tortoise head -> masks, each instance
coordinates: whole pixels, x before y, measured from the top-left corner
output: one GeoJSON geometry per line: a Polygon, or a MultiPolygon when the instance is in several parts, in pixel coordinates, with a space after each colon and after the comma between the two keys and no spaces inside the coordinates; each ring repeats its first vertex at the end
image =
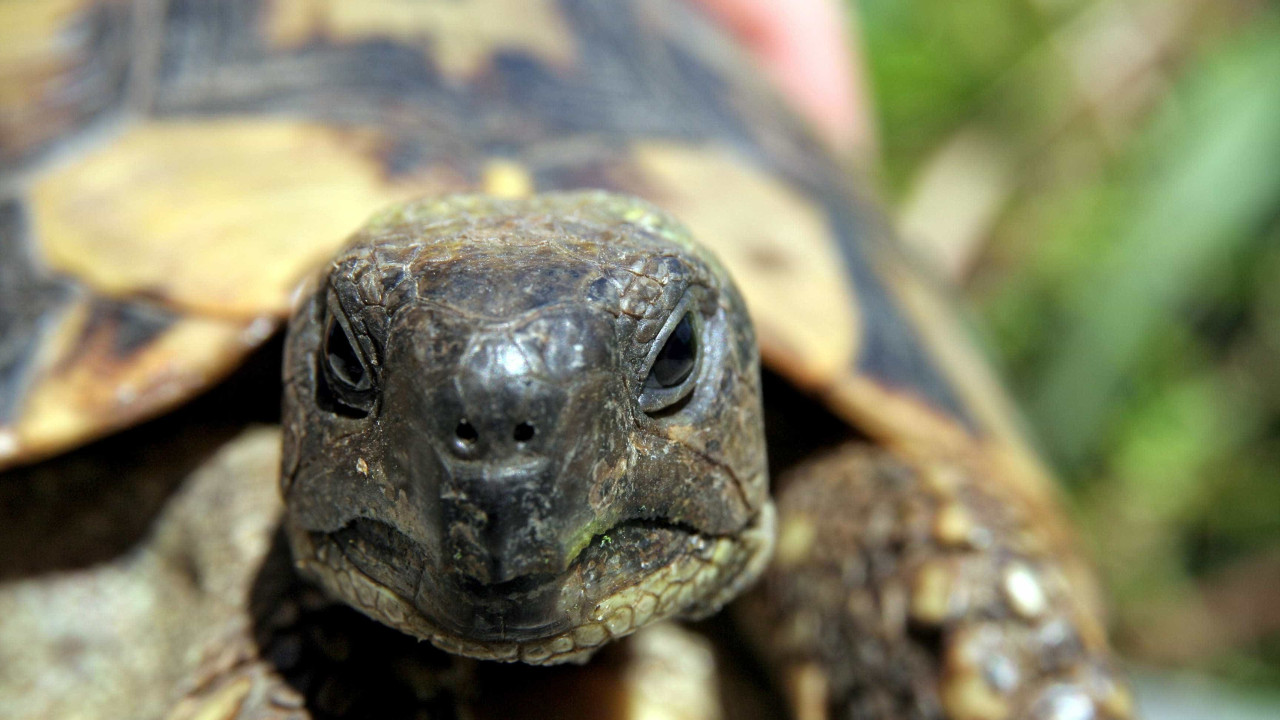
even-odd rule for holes
{"type": "Polygon", "coordinates": [[[673,220],[639,200],[596,192],[547,195],[516,201],[464,195],[398,206],[374,218],[333,263],[293,316],[287,341],[283,488],[289,537],[299,567],[333,594],[374,618],[461,655],[538,663],[584,658],[604,642],[664,616],[705,616],[732,598],[761,572],[772,544],[773,510],[768,498],[756,344],[743,302],[722,268],[673,220]]]}

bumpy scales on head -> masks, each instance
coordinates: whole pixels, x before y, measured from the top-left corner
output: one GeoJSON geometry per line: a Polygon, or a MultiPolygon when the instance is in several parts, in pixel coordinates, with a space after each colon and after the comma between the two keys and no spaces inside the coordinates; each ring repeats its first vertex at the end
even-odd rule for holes
{"type": "Polygon", "coordinates": [[[286,353],[284,489],[289,537],[300,569],[340,598],[378,620],[456,653],[482,658],[543,663],[582,659],[603,643],[662,617],[705,615],[731,599],[762,571],[772,545],[773,509],[768,499],[756,343],[742,300],[721,267],[675,221],[640,200],[596,192],[546,195],[520,201],[464,196],[401,205],[373,219],[329,268],[291,320],[286,353]]]}

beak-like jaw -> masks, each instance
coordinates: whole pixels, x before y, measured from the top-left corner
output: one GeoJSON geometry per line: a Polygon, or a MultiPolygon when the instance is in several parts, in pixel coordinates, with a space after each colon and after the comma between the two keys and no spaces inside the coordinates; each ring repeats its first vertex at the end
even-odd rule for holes
{"type": "Polygon", "coordinates": [[[487,585],[455,574],[421,584],[412,598],[377,579],[391,554],[401,559],[408,549],[404,537],[371,521],[358,520],[336,533],[309,532],[291,524],[287,527],[300,570],[349,604],[382,623],[427,640],[446,651],[480,659],[547,664],[584,661],[602,645],[657,620],[673,617],[699,618],[714,613],[758,578],[771,556],[775,527],[774,505],[767,502],[742,530],[731,536],[709,537],[677,527],[650,522],[623,523],[596,537],[574,557],[566,571],[556,575],[526,575],[507,582],[487,585]]]}

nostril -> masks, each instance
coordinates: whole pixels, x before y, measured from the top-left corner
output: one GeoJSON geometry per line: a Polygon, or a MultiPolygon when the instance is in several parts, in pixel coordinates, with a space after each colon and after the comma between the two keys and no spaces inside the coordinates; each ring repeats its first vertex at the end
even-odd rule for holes
{"type": "Polygon", "coordinates": [[[516,425],[513,434],[514,440],[518,442],[526,442],[532,439],[535,434],[535,429],[529,422],[522,422],[516,425]]]}
{"type": "Polygon", "coordinates": [[[465,444],[470,444],[475,442],[478,438],[478,433],[474,427],[465,419],[461,419],[455,429],[455,434],[458,440],[465,444]]]}

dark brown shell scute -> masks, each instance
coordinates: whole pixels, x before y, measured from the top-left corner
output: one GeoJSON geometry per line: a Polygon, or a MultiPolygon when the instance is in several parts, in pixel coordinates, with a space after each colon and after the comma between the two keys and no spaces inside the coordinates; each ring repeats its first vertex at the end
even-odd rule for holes
{"type": "Polygon", "coordinates": [[[263,29],[265,11],[253,2],[180,0],[169,5],[163,31],[162,69],[155,92],[154,111],[160,117],[213,114],[283,112],[341,125],[378,126],[399,141],[388,170],[404,172],[433,162],[478,160],[490,155],[521,154],[537,143],[566,144],[576,136],[598,142],[643,138],[714,139],[752,147],[757,132],[733,106],[732,89],[722,75],[688,48],[672,43],[669,24],[697,21],[687,8],[672,6],[670,19],[625,3],[564,2],[559,9],[575,43],[572,67],[557,67],[523,49],[497,47],[482,69],[462,80],[447,76],[426,51],[438,41],[426,38],[420,46],[383,37],[339,41],[319,36],[292,47],[272,47],[263,29]]]}
{"type": "Polygon", "coordinates": [[[954,418],[975,434],[981,434],[981,427],[959,398],[955,389],[938,368],[934,357],[922,343],[910,320],[894,302],[868,253],[867,239],[874,231],[864,219],[832,202],[833,228],[848,274],[852,278],[864,320],[861,351],[856,358],[856,373],[868,376],[885,385],[917,396],[931,406],[954,418]]]}

